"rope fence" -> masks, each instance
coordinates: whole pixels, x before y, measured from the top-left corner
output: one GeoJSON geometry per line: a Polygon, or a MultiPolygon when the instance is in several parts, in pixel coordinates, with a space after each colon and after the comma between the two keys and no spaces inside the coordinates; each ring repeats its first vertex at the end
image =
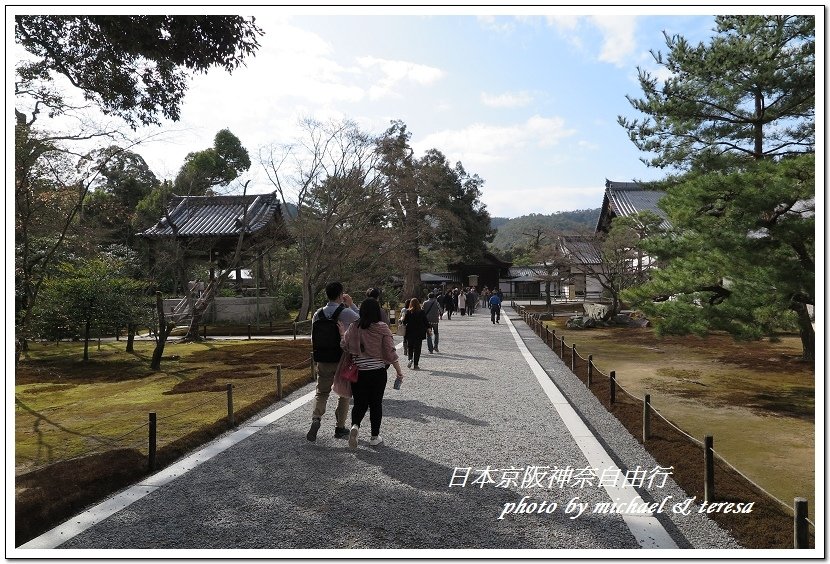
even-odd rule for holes
{"type": "MultiPolygon", "coordinates": [[[[35,418],[35,428],[40,438],[37,455],[25,459],[32,464],[22,465],[26,473],[44,469],[54,464],[68,460],[73,460],[118,449],[154,450],[156,445],[152,444],[146,434],[133,441],[125,442],[126,439],[162,421],[169,422],[186,414],[210,405],[218,406],[219,400],[214,396],[175,412],[163,415],[153,413],[149,420],[116,437],[109,437],[70,429],[29,407],[16,395],[15,404],[35,418]],[[66,441],[54,440],[52,445],[47,445],[43,436],[43,425],[60,434],[70,434],[81,438],[86,442],[97,443],[79,451],[66,441]],[[56,449],[54,445],[65,444],[64,448],[56,449]],[[43,456],[45,462],[39,462],[43,456]],[[44,449],[47,455],[41,454],[44,449]]],[[[235,426],[235,411],[233,407],[233,392],[242,393],[253,392],[254,396],[258,395],[263,385],[264,376],[256,377],[257,382],[226,384],[226,391],[229,427],[235,426]]],[[[282,371],[310,368],[308,381],[315,380],[313,356],[309,354],[308,358],[288,366],[277,364],[275,395],[278,402],[284,398],[282,371]]],[[[200,391],[213,394],[218,391],[214,388],[200,391]]],[[[269,396],[266,395],[253,403],[269,396]]],[[[154,435],[154,429],[149,434],[154,435]]]]}
{"type": "Polygon", "coordinates": [[[309,320],[293,321],[293,339],[296,340],[299,334],[310,335],[311,331],[311,327],[312,319],[307,319],[309,320]]]}
{"type": "Polygon", "coordinates": [[[533,331],[571,370],[578,379],[587,385],[604,406],[619,419],[634,434],[632,422],[634,417],[642,418],[643,444],[656,436],[662,437],[665,433],[661,428],[659,435],[655,435],[651,414],[658,416],[656,422],[667,425],[665,431],[674,432],[691,446],[703,449],[705,462],[703,491],[705,500],[710,503],[714,497],[714,469],[710,468],[716,459],[760,493],[786,511],[793,519],[794,548],[809,548],[808,535],[808,525],[815,529],[815,525],[807,516],[806,499],[796,497],[794,507],[776,497],[747,476],[712,448],[712,436],[707,436],[705,441],[700,441],[670,421],[659,411],[652,406],[648,393],[641,400],[617,382],[615,372],[604,374],[593,363],[592,354],[586,358],[579,354],[574,343],[567,347],[564,335],[557,335],[555,329],[551,329],[535,315],[529,312],[525,306],[510,302],[513,308],[533,331]]]}

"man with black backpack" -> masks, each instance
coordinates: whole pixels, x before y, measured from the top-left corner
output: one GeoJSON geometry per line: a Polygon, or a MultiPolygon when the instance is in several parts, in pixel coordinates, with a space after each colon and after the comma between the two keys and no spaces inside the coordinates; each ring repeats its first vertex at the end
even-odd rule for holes
{"type": "MultiPolygon", "coordinates": [[[[325,288],[328,304],[316,311],[312,319],[312,348],[317,374],[317,381],[314,406],[312,416],[312,423],[307,435],[308,441],[315,441],[333,384],[335,372],[343,352],[340,344],[342,335],[350,324],[360,317],[353,305],[351,297],[343,292],[345,287],[339,282],[330,282],[325,288]]],[[[349,406],[349,398],[339,397],[335,415],[336,419],[335,438],[347,438],[349,433],[346,424],[349,406]]]]}

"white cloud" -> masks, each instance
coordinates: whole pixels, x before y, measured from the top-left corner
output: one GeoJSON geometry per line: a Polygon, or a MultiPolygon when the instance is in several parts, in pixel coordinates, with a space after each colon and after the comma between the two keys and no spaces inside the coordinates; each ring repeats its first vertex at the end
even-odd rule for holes
{"type": "Polygon", "coordinates": [[[515,20],[489,15],[478,15],[477,19],[482,28],[504,35],[509,35],[516,29],[515,20]]]}
{"type": "Polygon", "coordinates": [[[413,147],[420,153],[437,146],[451,161],[462,160],[465,165],[478,165],[508,159],[517,152],[525,148],[550,146],[575,133],[575,129],[568,129],[563,119],[558,117],[546,118],[535,114],[524,123],[502,126],[477,123],[460,130],[443,130],[431,134],[418,141],[413,141],[413,147]]]}
{"type": "Polygon", "coordinates": [[[564,15],[550,15],[545,18],[548,25],[555,28],[563,38],[575,48],[581,51],[584,47],[582,39],[578,32],[582,18],[578,16],[564,15]]]}
{"type": "Polygon", "coordinates": [[[441,79],[446,74],[441,69],[411,62],[390,60],[368,56],[359,58],[357,62],[361,68],[370,71],[380,71],[381,75],[369,89],[370,99],[377,99],[389,96],[399,96],[395,89],[400,84],[408,82],[423,85],[429,85],[441,79]]]}
{"type": "Polygon", "coordinates": [[[602,32],[603,40],[599,60],[604,62],[608,62],[621,67],[627,65],[627,59],[632,56],[636,48],[635,36],[637,17],[628,15],[618,15],[596,16],[590,18],[593,24],[602,32]]]}
{"type": "Polygon", "coordinates": [[[499,108],[509,108],[522,107],[527,105],[533,101],[533,94],[524,91],[518,92],[507,92],[500,94],[492,94],[485,92],[481,92],[481,101],[485,106],[499,108]]]}
{"type": "Polygon", "coordinates": [[[579,23],[580,17],[572,15],[546,15],[546,20],[549,25],[558,29],[563,32],[573,32],[577,30],[579,23]]]}
{"type": "Polygon", "coordinates": [[[602,36],[600,51],[595,55],[599,61],[608,63],[623,67],[630,64],[630,60],[636,49],[635,35],[637,22],[637,16],[627,15],[595,15],[587,16],[559,15],[550,15],[545,18],[548,25],[556,29],[563,38],[576,48],[584,51],[589,48],[585,45],[583,34],[585,24],[595,27],[602,36]]]}

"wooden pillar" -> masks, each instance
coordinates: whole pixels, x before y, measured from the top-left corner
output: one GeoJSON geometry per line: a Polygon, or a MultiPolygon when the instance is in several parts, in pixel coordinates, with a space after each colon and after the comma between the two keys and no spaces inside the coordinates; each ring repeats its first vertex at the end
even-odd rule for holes
{"type": "Polygon", "coordinates": [[[809,533],[807,520],[808,512],[808,502],[806,498],[796,497],[794,500],[794,549],[809,549],[809,533]]]}
{"type": "Polygon", "coordinates": [[[713,441],[713,435],[706,435],[704,438],[704,500],[709,503],[714,502],[714,489],[715,485],[714,480],[714,464],[713,441]]]}

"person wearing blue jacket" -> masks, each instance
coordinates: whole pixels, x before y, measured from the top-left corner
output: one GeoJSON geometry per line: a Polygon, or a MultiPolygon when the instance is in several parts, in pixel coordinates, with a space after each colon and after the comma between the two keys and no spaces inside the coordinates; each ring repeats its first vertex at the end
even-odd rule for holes
{"type": "Polygon", "coordinates": [[[500,317],[501,299],[498,293],[495,293],[490,297],[489,302],[491,313],[491,320],[494,325],[500,322],[500,317]]]}

